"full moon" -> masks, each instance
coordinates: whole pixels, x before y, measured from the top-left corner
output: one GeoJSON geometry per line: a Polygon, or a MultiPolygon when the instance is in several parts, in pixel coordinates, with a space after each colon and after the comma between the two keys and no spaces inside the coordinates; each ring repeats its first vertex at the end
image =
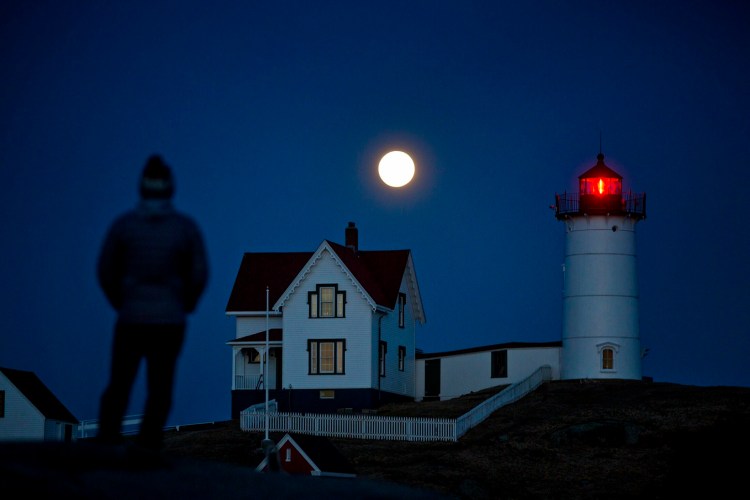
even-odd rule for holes
{"type": "Polygon", "coordinates": [[[378,168],[379,175],[385,184],[392,187],[401,187],[409,183],[413,178],[415,171],[415,166],[411,157],[406,153],[399,151],[391,151],[384,156],[380,161],[378,168]]]}

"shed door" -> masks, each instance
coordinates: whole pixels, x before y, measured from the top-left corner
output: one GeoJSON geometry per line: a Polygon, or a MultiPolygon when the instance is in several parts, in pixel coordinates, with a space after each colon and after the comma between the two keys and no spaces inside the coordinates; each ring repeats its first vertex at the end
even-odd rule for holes
{"type": "Polygon", "coordinates": [[[425,383],[424,400],[439,400],[441,387],[440,386],[440,359],[433,359],[431,360],[425,360],[425,383]]]}

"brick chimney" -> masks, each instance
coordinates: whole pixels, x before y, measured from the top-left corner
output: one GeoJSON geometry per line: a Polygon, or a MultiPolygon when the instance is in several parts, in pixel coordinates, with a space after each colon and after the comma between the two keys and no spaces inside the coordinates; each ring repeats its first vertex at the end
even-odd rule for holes
{"type": "Polygon", "coordinates": [[[355,254],[358,252],[358,230],[355,226],[355,222],[349,222],[348,226],[345,230],[345,247],[352,249],[355,254]]]}

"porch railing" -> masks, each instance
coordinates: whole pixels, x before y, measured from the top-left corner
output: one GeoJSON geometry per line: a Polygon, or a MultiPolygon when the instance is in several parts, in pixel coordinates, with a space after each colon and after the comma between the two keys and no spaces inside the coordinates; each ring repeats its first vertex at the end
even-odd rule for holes
{"type": "MultiPolygon", "coordinates": [[[[544,365],[524,380],[510,386],[482,403],[457,419],[450,419],[384,416],[355,414],[322,414],[278,413],[270,411],[268,421],[269,431],[278,432],[289,432],[334,437],[382,440],[423,441],[456,441],[470,429],[483,421],[493,412],[503,406],[519,399],[533,390],[546,381],[551,380],[551,367],[544,365]]],[[[263,431],[266,425],[265,412],[256,405],[240,413],[240,426],[243,431],[263,431]]]]}
{"type": "Polygon", "coordinates": [[[235,390],[257,390],[262,388],[261,375],[253,375],[249,376],[239,375],[235,375],[235,390]]]}

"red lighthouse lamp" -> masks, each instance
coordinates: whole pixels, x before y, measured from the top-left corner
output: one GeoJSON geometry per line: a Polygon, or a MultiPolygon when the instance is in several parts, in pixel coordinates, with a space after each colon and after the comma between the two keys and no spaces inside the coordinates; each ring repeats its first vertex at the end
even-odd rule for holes
{"type": "Polygon", "coordinates": [[[591,214],[615,213],[623,210],[622,201],[622,176],[607,166],[604,162],[604,155],[599,153],[597,157],[597,164],[579,176],[580,211],[591,214]]]}
{"type": "Polygon", "coordinates": [[[549,207],[555,209],[555,214],[558,219],[563,220],[578,216],[608,215],[624,215],[638,220],[646,218],[646,197],[645,193],[636,194],[631,192],[623,193],[622,186],[622,176],[613,170],[604,163],[604,155],[599,153],[595,165],[579,176],[579,193],[565,193],[556,195],[556,205],[549,207]]]}

